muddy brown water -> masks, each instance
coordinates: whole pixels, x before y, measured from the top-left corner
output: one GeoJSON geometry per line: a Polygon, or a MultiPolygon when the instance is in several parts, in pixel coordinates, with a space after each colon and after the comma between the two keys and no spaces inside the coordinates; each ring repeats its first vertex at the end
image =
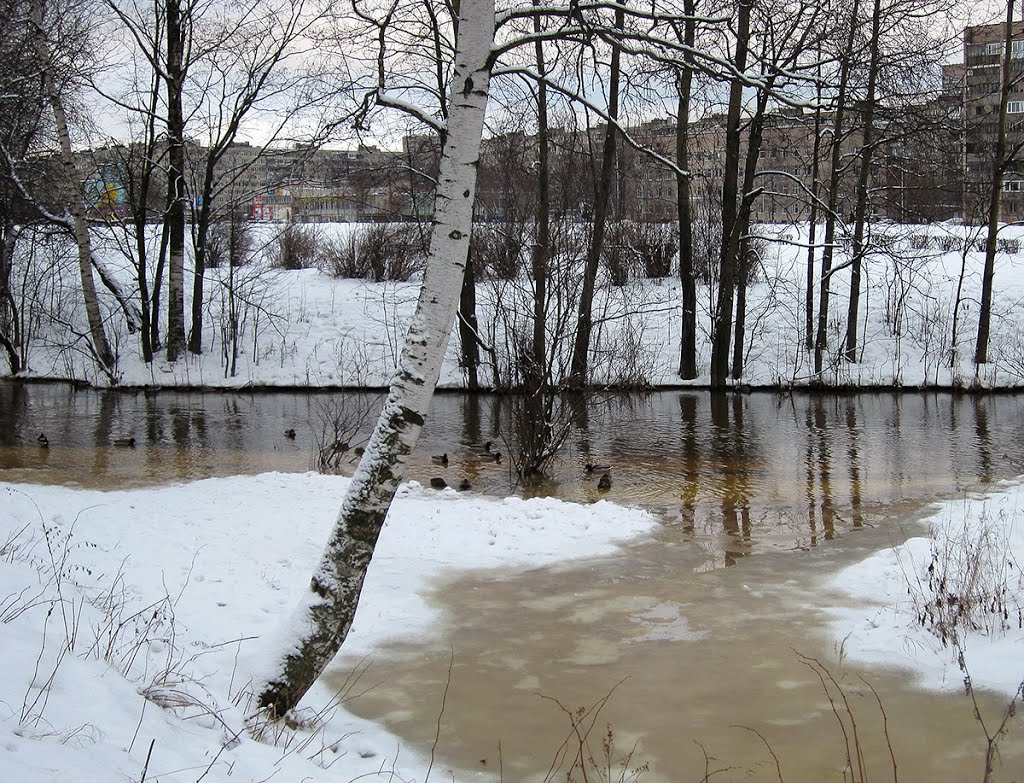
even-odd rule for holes
{"type": "MultiPolygon", "coordinates": [[[[337,684],[362,663],[369,664],[359,683],[374,686],[346,707],[385,726],[407,747],[436,756],[433,776],[439,779],[527,781],[562,780],[578,744],[570,736],[570,715],[582,707],[594,723],[588,742],[597,767],[605,767],[601,742],[611,730],[613,763],[647,767],[636,779],[649,782],[719,780],[843,781],[847,742],[861,747],[866,780],[981,781],[985,739],[962,690],[932,695],[915,687],[912,672],[840,664],[836,644],[825,632],[825,607],[836,601],[822,585],[837,569],[921,530],[915,525],[929,503],[1024,473],[1024,396],[971,396],[923,393],[834,396],[757,394],[715,397],[699,391],[612,398],[592,406],[546,484],[524,490],[515,486],[508,464],[483,464],[464,445],[492,439],[502,449],[514,430],[498,400],[460,395],[438,395],[408,474],[415,480],[470,478],[476,492],[549,494],[583,502],[603,497],[652,509],[663,521],[655,535],[628,544],[615,556],[515,572],[485,571],[453,574],[430,593],[441,619],[427,638],[395,638],[363,663],[339,656],[328,676],[337,684]],[[819,660],[837,677],[849,702],[835,701],[848,740],[817,675],[801,656],[819,660]],[[602,495],[585,462],[611,463],[614,488],[602,495]],[[430,454],[450,455],[447,468],[432,464],[430,454]]],[[[308,470],[326,400],[373,407],[373,397],[346,395],[94,392],[57,387],[0,385],[0,479],[118,489],[220,475],[308,470]],[[134,450],[112,445],[124,436],[137,438],[134,450]],[[35,443],[45,431],[50,448],[35,443]]],[[[1004,740],[997,780],[1024,778],[1024,731],[1016,729],[1004,740]]],[[[992,721],[1003,700],[980,693],[985,716],[992,721]]],[[[586,780],[633,780],[616,765],[608,778],[589,768],[586,780]]]]}

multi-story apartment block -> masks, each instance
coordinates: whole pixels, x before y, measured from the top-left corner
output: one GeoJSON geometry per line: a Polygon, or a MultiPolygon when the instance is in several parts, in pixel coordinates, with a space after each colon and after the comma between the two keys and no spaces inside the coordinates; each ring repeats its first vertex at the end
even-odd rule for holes
{"type": "MultiPolygon", "coordinates": [[[[964,217],[970,220],[981,220],[989,202],[996,143],[1002,78],[1002,64],[1005,45],[1005,24],[968,27],[964,34],[964,59],[961,85],[964,114],[964,217]]],[[[1011,89],[1007,106],[1007,131],[1008,149],[1014,150],[1024,145],[1024,22],[1015,22],[1012,28],[1010,70],[1011,89]]],[[[1007,222],[1024,220],[1024,154],[1018,151],[1005,160],[1001,219],[1007,222]]]]}

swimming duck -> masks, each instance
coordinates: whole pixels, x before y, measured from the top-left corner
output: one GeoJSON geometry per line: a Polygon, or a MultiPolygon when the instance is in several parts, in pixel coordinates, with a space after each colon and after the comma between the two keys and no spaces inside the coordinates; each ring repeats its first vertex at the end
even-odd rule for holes
{"type": "Polygon", "coordinates": [[[588,473],[602,472],[606,472],[610,470],[610,465],[603,465],[587,463],[585,466],[585,471],[588,473]]]}
{"type": "Polygon", "coordinates": [[[114,440],[113,443],[115,446],[125,448],[134,448],[136,445],[136,440],[133,436],[128,438],[119,438],[114,440]]]}
{"type": "Polygon", "coordinates": [[[439,477],[434,477],[430,479],[430,486],[434,489],[440,490],[444,489],[448,486],[446,482],[443,478],[439,477]]]}
{"type": "Polygon", "coordinates": [[[469,450],[482,454],[490,454],[493,442],[489,440],[482,444],[470,444],[468,447],[469,450]]]}
{"type": "Polygon", "coordinates": [[[471,484],[468,478],[463,478],[459,485],[458,489],[461,491],[467,491],[471,489],[471,484]]]}
{"type": "Polygon", "coordinates": [[[612,485],[611,477],[609,473],[605,472],[600,478],[597,486],[598,490],[605,491],[610,490],[612,485]]]}
{"type": "Polygon", "coordinates": [[[487,453],[483,453],[479,455],[480,461],[485,462],[489,462],[500,463],[502,456],[500,452],[489,452],[487,453]]]}
{"type": "Polygon", "coordinates": [[[442,465],[447,466],[449,462],[447,453],[444,453],[440,455],[435,455],[431,457],[432,462],[442,465]]]}
{"type": "Polygon", "coordinates": [[[43,433],[39,433],[41,434],[37,437],[37,441],[41,448],[48,448],[49,444],[48,437],[43,433]]]}

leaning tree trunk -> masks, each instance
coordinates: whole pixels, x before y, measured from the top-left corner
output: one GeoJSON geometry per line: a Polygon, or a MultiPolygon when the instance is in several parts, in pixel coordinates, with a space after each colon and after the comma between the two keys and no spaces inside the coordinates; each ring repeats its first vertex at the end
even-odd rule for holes
{"type": "Polygon", "coordinates": [[[115,361],[106,337],[92,270],[92,249],[82,197],[81,183],[76,171],[66,115],[61,97],[54,79],[43,19],[43,0],[34,0],[31,9],[32,19],[35,29],[36,49],[47,98],[51,108],[60,146],[61,160],[68,188],[68,207],[71,214],[78,255],[80,276],[92,347],[97,361],[109,377],[114,367],[115,361]]]}
{"type": "Polygon", "coordinates": [[[478,159],[490,78],[490,56],[494,27],[494,0],[461,0],[457,47],[449,98],[448,132],[440,163],[435,212],[426,269],[417,307],[388,396],[366,451],[351,482],[332,533],[305,595],[288,626],[300,636],[287,640],[258,695],[259,704],[278,718],[295,706],[340,648],[353,621],[363,581],[385,518],[422,427],[439,372],[458,304],[463,272],[468,255],[478,159]]]}

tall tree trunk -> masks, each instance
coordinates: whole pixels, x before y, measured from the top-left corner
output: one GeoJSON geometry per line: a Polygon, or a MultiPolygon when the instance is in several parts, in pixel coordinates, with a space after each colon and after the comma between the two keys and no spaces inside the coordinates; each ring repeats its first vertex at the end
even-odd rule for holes
{"type": "Polygon", "coordinates": [[[468,255],[479,152],[490,79],[490,57],[494,31],[494,0],[461,0],[456,52],[449,97],[448,131],[440,163],[435,211],[429,251],[420,295],[389,395],[365,453],[352,480],[323,555],[304,597],[287,627],[300,636],[288,639],[258,696],[259,704],[279,718],[294,707],[340,648],[352,623],[364,578],[382,526],[424,422],[458,305],[461,282],[468,255]]]}
{"type": "MultiPolygon", "coordinates": [[[[724,388],[729,372],[734,295],[739,239],[736,230],[739,164],[741,151],[741,131],[740,126],[743,91],[743,82],[735,76],[731,83],[727,118],[721,211],[722,236],[719,263],[719,285],[712,337],[711,381],[712,388],[724,388]]],[[[739,0],[734,65],[737,72],[745,72],[749,38],[749,25],[753,0],[739,0]]]]}
{"type": "MultiPolygon", "coordinates": [[[[677,207],[679,234],[679,270],[681,293],[682,317],[680,340],[680,358],[678,374],[681,379],[690,380],[697,377],[696,354],[696,285],[693,260],[693,244],[692,227],[693,219],[689,176],[677,173],[677,207]]],[[[678,97],[676,140],[676,165],[688,174],[689,162],[689,123],[693,73],[690,50],[695,44],[696,21],[695,16],[695,0],[684,0],[684,12],[685,16],[683,42],[687,47],[682,68],[677,75],[678,97]]]]}
{"type": "MultiPolygon", "coordinates": [[[[532,255],[533,305],[532,372],[536,388],[527,391],[539,395],[543,383],[550,380],[546,371],[547,364],[546,331],[548,267],[551,251],[550,226],[550,180],[549,135],[546,85],[542,79],[537,86],[538,138],[536,237],[532,255]]],[[[538,73],[542,78],[546,76],[546,65],[542,40],[537,40],[535,44],[535,56],[538,73]]],[[[534,18],[534,31],[539,34],[542,30],[542,19],[539,13],[534,18]]],[[[540,6],[540,0],[532,0],[535,7],[540,6]]]]}
{"type": "Polygon", "coordinates": [[[1004,47],[1001,68],[1001,86],[995,150],[993,157],[990,200],[989,205],[979,321],[975,353],[975,365],[987,364],[990,331],[994,269],[1001,205],[1007,143],[1006,134],[1008,101],[1014,84],[1011,67],[1014,1],[1008,0],[1004,37],[1004,47]]]}
{"type": "Polygon", "coordinates": [[[13,218],[6,218],[0,230],[0,344],[7,355],[11,375],[17,375],[22,369],[21,359],[18,348],[21,342],[20,317],[19,309],[10,287],[17,231],[13,218]]]}
{"type": "Polygon", "coordinates": [[[469,253],[466,263],[460,290],[458,319],[461,353],[461,363],[467,374],[467,386],[470,391],[476,391],[479,387],[478,371],[479,367],[478,322],[476,314],[475,266],[473,254],[469,253]]]}
{"type": "Polygon", "coordinates": [[[184,281],[185,226],[185,167],[184,120],[182,100],[184,81],[184,63],[185,29],[180,0],[166,0],[167,67],[167,99],[168,169],[167,209],[165,218],[168,234],[168,321],[166,339],[167,359],[172,362],[178,360],[185,348],[184,281]]]}
{"type": "Polygon", "coordinates": [[[68,208],[72,217],[73,229],[77,247],[79,270],[92,348],[96,359],[104,372],[110,377],[115,364],[115,360],[106,337],[92,270],[92,249],[84,207],[82,182],[76,171],[67,119],[62,100],[54,78],[44,23],[43,0],[33,0],[31,8],[32,19],[35,29],[36,51],[47,97],[52,112],[60,146],[61,159],[68,195],[68,208]]]}
{"type": "Polygon", "coordinates": [[[735,333],[733,344],[732,378],[738,381],[742,376],[744,368],[744,353],[746,306],[746,294],[750,276],[751,252],[750,224],[753,204],[758,194],[755,185],[759,162],[769,97],[772,93],[776,77],[773,72],[759,90],[755,110],[748,126],[748,136],[740,202],[734,230],[737,255],[735,333]]]}
{"type": "Polygon", "coordinates": [[[820,69],[816,83],[816,103],[814,115],[814,137],[812,149],[809,221],[808,249],[807,256],[805,302],[805,346],[809,352],[814,346],[814,288],[817,230],[821,141],[821,86],[820,69]]]}
{"type": "Polygon", "coordinates": [[[822,258],[816,335],[814,349],[814,372],[820,375],[823,369],[823,363],[827,340],[827,324],[830,293],[829,289],[834,249],[838,199],[842,158],[842,142],[845,130],[844,126],[849,76],[853,54],[854,38],[859,9],[859,0],[853,0],[845,51],[841,64],[837,100],[833,123],[828,200],[822,258]]]}
{"type": "Polygon", "coordinates": [[[162,229],[157,259],[152,282],[152,301],[150,325],[150,341],[154,352],[163,348],[160,333],[160,320],[159,315],[161,308],[161,295],[164,273],[167,263],[169,239],[168,227],[165,219],[162,229]]]}
{"type": "Polygon", "coordinates": [[[749,240],[745,237],[740,241],[737,262],[735,316],[734,333],[732,349],[732,362],[731,377],[738,382],[742,377],[744,369],[744,351],[745,335],[746,301],[749,273],[747,253],[748,253],[749,240]]]}
{"type": "Polygon", "coordinates": [[[201,201],[198,205],[198,211],[193,211],[193,252],[194,264],[191,309],[191,323],[188,335],[188,350],[192,355],[202,354],[204,286],[206,259],[209,231],[213,220],[214,180],[219,156],[219,150],[211,149],[208,153],[202,184],[201,201]]]}
{"type": "Polygon", "coordinates": [[[859,305],[862,262],[866,251],[865,240],[865,229],[868,216],[868,199],[871,164],[873,158],[874,136],[873,120],[879,67],[879,35],[881,16],[881,0],[874,0],[870,45],[868,84],[865,100],[863,139],[855,209],[855,224],[847,321],[846,346],[846,360],[854,364],[857,360],[859,305]]]}
{"type": "MultiPolygon", "coordinates": [[[[601,171],[596,190],[592,234],[585,263],[583,284],[581,293],[574,344],[570,366],[570,384],[576,388],[581,388],[588,383],[589,355],[593,323],[592,311],[598,266],[603,245],[615,170],[617,139],[618,134],[614,123],[618,121],[619,109],[620,57],[621,47],[616,43],[612,43],[609,78],[608,114],[610,119],[604,140],[601,171]]],[[[621,30],[624,23],[624,8],[616,4],[615,28],[621,30]]]]}

